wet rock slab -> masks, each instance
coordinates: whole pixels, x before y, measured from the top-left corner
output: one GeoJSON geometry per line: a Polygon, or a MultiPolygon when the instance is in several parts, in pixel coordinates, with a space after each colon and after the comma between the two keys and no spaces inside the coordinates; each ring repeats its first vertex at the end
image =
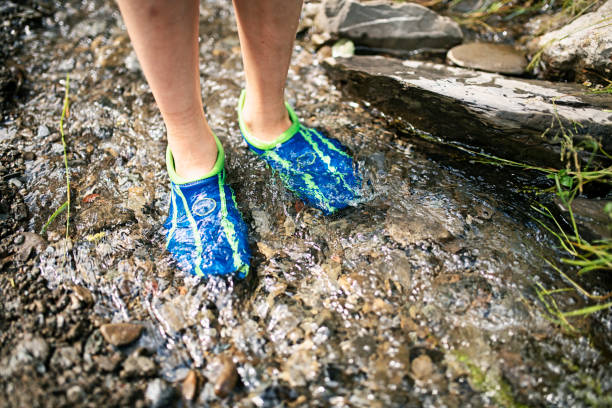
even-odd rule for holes
{"type": "Polygon", "coordinates": [[[387,114],[404,120],[418,128],[449,141],[458,141],[478,149],[483,148],[489,153],[523,162],[546,165],[557,165],[560,147],[556,137],[560,132],[559,121],[567,128],[574,122],[581,124],[575,139],[580,140],[590,135],[601,141],[605,150],[612,150],[612,115],[609,111],[612,107],[612,95],[586,95],[584,88],[578,85],[509,78],[496,74],[481,72],[420,61],[400,60],[384,57],[357,56],[345,59],[326,59],[325,64],[331,76],[342,84],[347,92],[370,103],[387,114]]]}

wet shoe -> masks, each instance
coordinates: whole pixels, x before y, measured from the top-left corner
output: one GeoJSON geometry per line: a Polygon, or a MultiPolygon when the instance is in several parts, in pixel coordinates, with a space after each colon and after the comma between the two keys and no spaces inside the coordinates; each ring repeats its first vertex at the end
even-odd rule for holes
{"type": "Polygon", "coordinates": [[[168,147],[166,155],[167,168],[171,181],[171,192],[170,213],[164,224],[166,231],[166,248],[173,256],[182,270],[201,277],[212,275],[226,275],[235,273],[239,278],[245,278],[249,271],[250,255],[247,239],[247,227],[238,209],[233,191],[225,182],[224,150],[215,135],[218,149],[218,158],[213,170],[200,179],[193,181],[184,180],[176,173],[172,154],[168,147]]]}
{"type": "Polygon", "coordinates": [[[295,113],[289,105],[285,104],[289,114],[292,124],[290,128],[272,142],[263,142],[250,135],[242,116],[242,112],[245,101],[245,91],[242,91],[238,108],[239,123],[242,134],[250,149],[266,161],[273,171],[279,175],[285,186],[306,203],[321,210],[326,214],[330,214],[353,203],[358,199],[361,188],[361,179],[356,170],[353,159],[342,144],[336,140],[326,137],[318,131],[301,125],[295,113]]]}

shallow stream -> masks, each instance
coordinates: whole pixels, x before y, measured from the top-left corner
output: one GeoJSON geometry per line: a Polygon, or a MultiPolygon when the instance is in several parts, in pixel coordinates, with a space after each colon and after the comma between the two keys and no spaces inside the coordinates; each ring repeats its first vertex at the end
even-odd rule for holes
{"type": "MultiPolygon", "coordinates": [[[[178,385],[193,368],[206,378],[196,403],[218,406],[451,406],[605,406],[612,391],[610,333],[611,313],[582,321],[583,336],[569,335],[547,320],[536,293],[536,283],[548,288],[567,286],[544,261],[555,258],[554,241],[534,221],[529,199],[515,189],[519,177],[498,168],[470,163],[467,159],[393,133],[386,117],[358,101],[349,100],[329,80],[306,39],[297,43],[288,83],[288,100],[307,125],[324,129],[352,150],[372,188],[367,202],[328,218],[298,202],[247,149],[239,133],[235,109],[244,80],[230,1],[203,1],[200,34],[202,92],[209,121],[226,148],[229,179],[249,227],[254,271],[246,281],[202,280],[182,275],[165,252],[161,225],[167,212],[169,184],[164,165],[165,138],[163,124],[139,67],[114,2],[70,2],[43,19],[42,28],[27,34],[17,59],[28,80],[29,93],[12,118],[0,126],[0,147],[21,153],[20,193],[30,216],[24,230],[38,232],[49,217],[65,200],[66,191],[62,145],[58,129],[66,73],[70,74],[70,114],[65,123],[72,196],[69,244],[63,238],[65,217],[58,217],[50,226],[36,266],[51,288],[77,284],[89,289],[96,299],[92,311],[102,322],[141,322],[147,327],[137,342],[119,350],[124,357],[140,347],[150,354],[159,370],[134,382],[157,377],[178,385]],[[226,358],[233,359],[239,378],[237,387],[224,399],[215,394],[214,386],[226,358]]],[[[584,300],[567,295],[559,306],[574,307],[584,300]]]]}

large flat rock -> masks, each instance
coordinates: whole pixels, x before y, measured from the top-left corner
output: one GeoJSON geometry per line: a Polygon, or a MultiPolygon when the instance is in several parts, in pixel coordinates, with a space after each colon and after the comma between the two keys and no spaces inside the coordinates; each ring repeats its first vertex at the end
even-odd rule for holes
{"type": "Polygon", "coordinates": [[[558,165],[560,156],[559,123],[576,133],[576,139],[581,140],[590,135],[600,140],[607,151],[612,151],[612,95],[588,95],[581,85],[511,78],[496,74],[418,61],[404,61],[383,57],[356,56],[351,58],[329,59],[324,62],[331,76],[340,82],[346,91],[369,102],[385,113],[404,120],[422,130],[451,141],[457,141],[502,157],[542,165],[558,165]]]}

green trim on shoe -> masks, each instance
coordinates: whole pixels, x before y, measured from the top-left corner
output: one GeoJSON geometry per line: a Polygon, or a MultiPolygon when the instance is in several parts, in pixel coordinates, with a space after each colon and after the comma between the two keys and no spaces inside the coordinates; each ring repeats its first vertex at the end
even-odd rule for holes
{"type": "Polygon", "coordinates": [[[273,141],[267,142],[262,141],[252,136],[249,131],[243,119],[242,114],[246,97],[246,90],[242,90],[239,101],[238,108],[238,119],[240,128],[245,139],[253,146],[261,150],[270,150],[274,148],[278,145],[292,138],[299,131],[300,125],[299,119],[289,104],[285,101],[285,105],[289,115],[292,125],[277,138],[273,141]]]}
{"type": "MultiPolygon", "coordinates": [[[[236,238],[236,232],[233,224],[228,219],[228,213],[225,192],[224,188],[225,180],[225,172],[218,179],[221,204],[221,213],[222,217],[221,224],[225,232],[226,237],[231,248],[232,248],[234,268],[240,269],[242,263],[238,249],[239,244],[236,238]]],[[[246,273],[248,274],[248,269],[246,273]]]]}
{"type": "Polygon", "coordinates": [[[200,265],[202,258],[202,254],[203,250],[202,241],[199,233],[197,224],[189,207],[186,199],[183,193],[177,186],[175,190],[180,197],[191,227],[194,238],[196,249],[196,254],[194,262],[195,266],[195,274],[201,277],[205,276],[200,267],[200,265]]]}
{"type": "Polygon", "coordinates": [[[196,179],[187,179],[180,176],[176,173],[174,158],[168,145],[166,153],[166,159],[167,171],[172,182],[178,185],[194,182],[211,177],[218,174],[224,168],[225,156],[223,147],[217,136],[213,133],[214,138],[217,146],[218,152],[216,161],[214,167],[205,175],[196,179]]]}
{"type": "Polygon", "coordinates": [[[171,219],[171,228],[168,233],[167,235],[166,244],[166,249],[167,249],[174,234],[178,226],[177,220],[178,216],[178,210],[177,203],[175,197],[175,195],[171,193],[171,206],[172,210],[171,219]]]}

